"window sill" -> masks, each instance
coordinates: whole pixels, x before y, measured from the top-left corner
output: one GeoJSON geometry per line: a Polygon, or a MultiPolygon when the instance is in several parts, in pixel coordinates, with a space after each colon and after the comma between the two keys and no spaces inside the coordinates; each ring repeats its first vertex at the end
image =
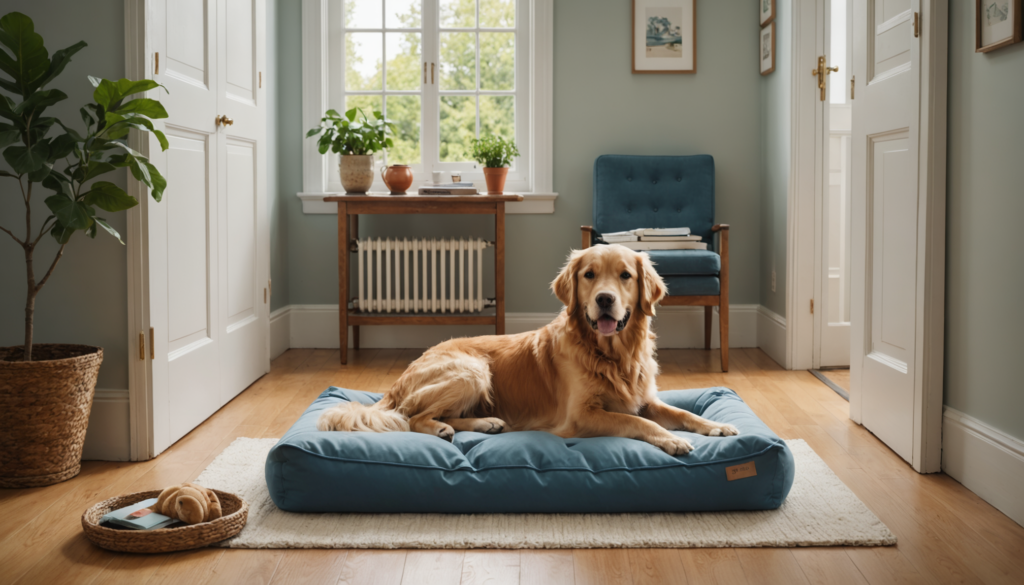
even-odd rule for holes
{"type": "MultiPolygon", "coordinates": [[[[554,206],[558,193],[522,193],[524,200],[519,202],[506,203],[506,214],[554,214],[554,206]]],[[[303,214],[337,214],[337,204],[333,202],[324,202],[323,197],[341,195],[341,193],[300,193],[296,195],[302,202],[303,214]]]]}

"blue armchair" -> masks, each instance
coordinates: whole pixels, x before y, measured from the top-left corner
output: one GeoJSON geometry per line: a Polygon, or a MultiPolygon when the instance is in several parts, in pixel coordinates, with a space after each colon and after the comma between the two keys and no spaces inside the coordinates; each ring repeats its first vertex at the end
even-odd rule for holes
{"type": "Polygon", "coordinates": [[[661,305],[705,306],[704,335],[705,349],[710,349],[713,306],[719,308],[722,371],[728,372],[728,330],[729,314],[728,243],[729,225],[714,223],[714,161],[710,155],[682,156],[649,156],[603,155],[596,159],[594,167],[594,226],[582,226],[582,247],[589,248],[600,234],[640,228],[690,227],[692,234],[701,236],[703,241],[708,243],[708,250],[653,250],[648,252],[668,288],[668,295],[662,300],[661,305]],[[719,234],[717,245],[712,237],[719,234]]]}

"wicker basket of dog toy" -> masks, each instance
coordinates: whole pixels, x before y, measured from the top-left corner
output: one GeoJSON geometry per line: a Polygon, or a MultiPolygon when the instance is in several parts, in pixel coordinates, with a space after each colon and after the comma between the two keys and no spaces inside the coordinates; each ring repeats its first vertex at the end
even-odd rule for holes
{"type": "Polygon", "coordinates": [[[160,490],[139,492],[108,499],[89,508],[82,516],[82,524],[86,537],[94,544],[107,550],[136,553],[163,553],[201,548],[237,535],[247,523],[248,505],[242,498],[230,493],[204,488],[191,483],[160,490]],[[130,530],[111,528],[100,524],[101,519],[108,513],[151,498],[160,498],[151,508],[155,511],[188,523],[184,526],[151,530],[130,530]]]}

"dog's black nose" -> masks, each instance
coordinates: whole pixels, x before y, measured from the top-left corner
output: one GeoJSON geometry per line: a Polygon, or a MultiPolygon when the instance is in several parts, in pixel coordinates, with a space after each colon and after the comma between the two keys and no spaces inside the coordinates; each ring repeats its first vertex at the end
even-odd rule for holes
{"type": "Polygon", "coordinates": [[[614,303],[616,299],[614,295],[609,293],[601,293],[596,296],[596,301],[600,309],[609,309],[614,303]]]}

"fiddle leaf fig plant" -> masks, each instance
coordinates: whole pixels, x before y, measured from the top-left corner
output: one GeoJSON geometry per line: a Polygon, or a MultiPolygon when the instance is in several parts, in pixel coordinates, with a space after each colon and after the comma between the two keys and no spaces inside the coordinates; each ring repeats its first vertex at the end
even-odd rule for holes
{"type": "Polygon", "coordinates": [[[25,207],[25,233],[23,238],[4,226],[0,228],[23,249],[26,265],[27,293],[25,316],[24,361],[32,360],[33,327],[36,296],[49,279],[74,233],[81,231],[93,239],[101,229],[123,243],[120,235],[100,213],[114,213],[134,207],[139,202],[113,182],[100,179],[122,168],[128,168],[134,178],[146,185],[154,201],[161,201],[167,182],[147,158],[129,147],[126,139],[131,129],[154,134],[164,151],[169,144],[163,133],[154,127],[152,120],[166,118],[167,112],[158,100],[133,96],[162,86],[151,80],[110,80],[88,77],[94,87],[93,102],[79,109],[85,131],[78,131],[57,118],[44,115],[47,108],[68,98],[61,90],[45,88],[63,71],[73,55],[85,47],[84,41],[50,54],[30,18],[15,11],[0,18],[0,74],[0,117],[0,148],[9,171],[0,167],[0,177],[11,179],[7,193],[20,195],[25,207]],[[42,278],[37,279],[34,267],[34,251],[47,233],[60,245],[42,278]],[[50,194],[43,200],[50,213],[40,224],[32,221],[32,198],[41,192],[50,194]]]}
{"type": "Polygon", "coordinates": [[[351,108],[343,116],[333,109],[327,110],[319,126],[311,129],[307,133],[307,138],[323,133],[318,142],[319,154],[326,154],[328,150],[345,155],[370,155],[393,146],[393,140],[386,135],[395,132],[395,125],[384,117],[380,111],[373,111],[373,119],[368,118],[360,108],[351,108]]]}

